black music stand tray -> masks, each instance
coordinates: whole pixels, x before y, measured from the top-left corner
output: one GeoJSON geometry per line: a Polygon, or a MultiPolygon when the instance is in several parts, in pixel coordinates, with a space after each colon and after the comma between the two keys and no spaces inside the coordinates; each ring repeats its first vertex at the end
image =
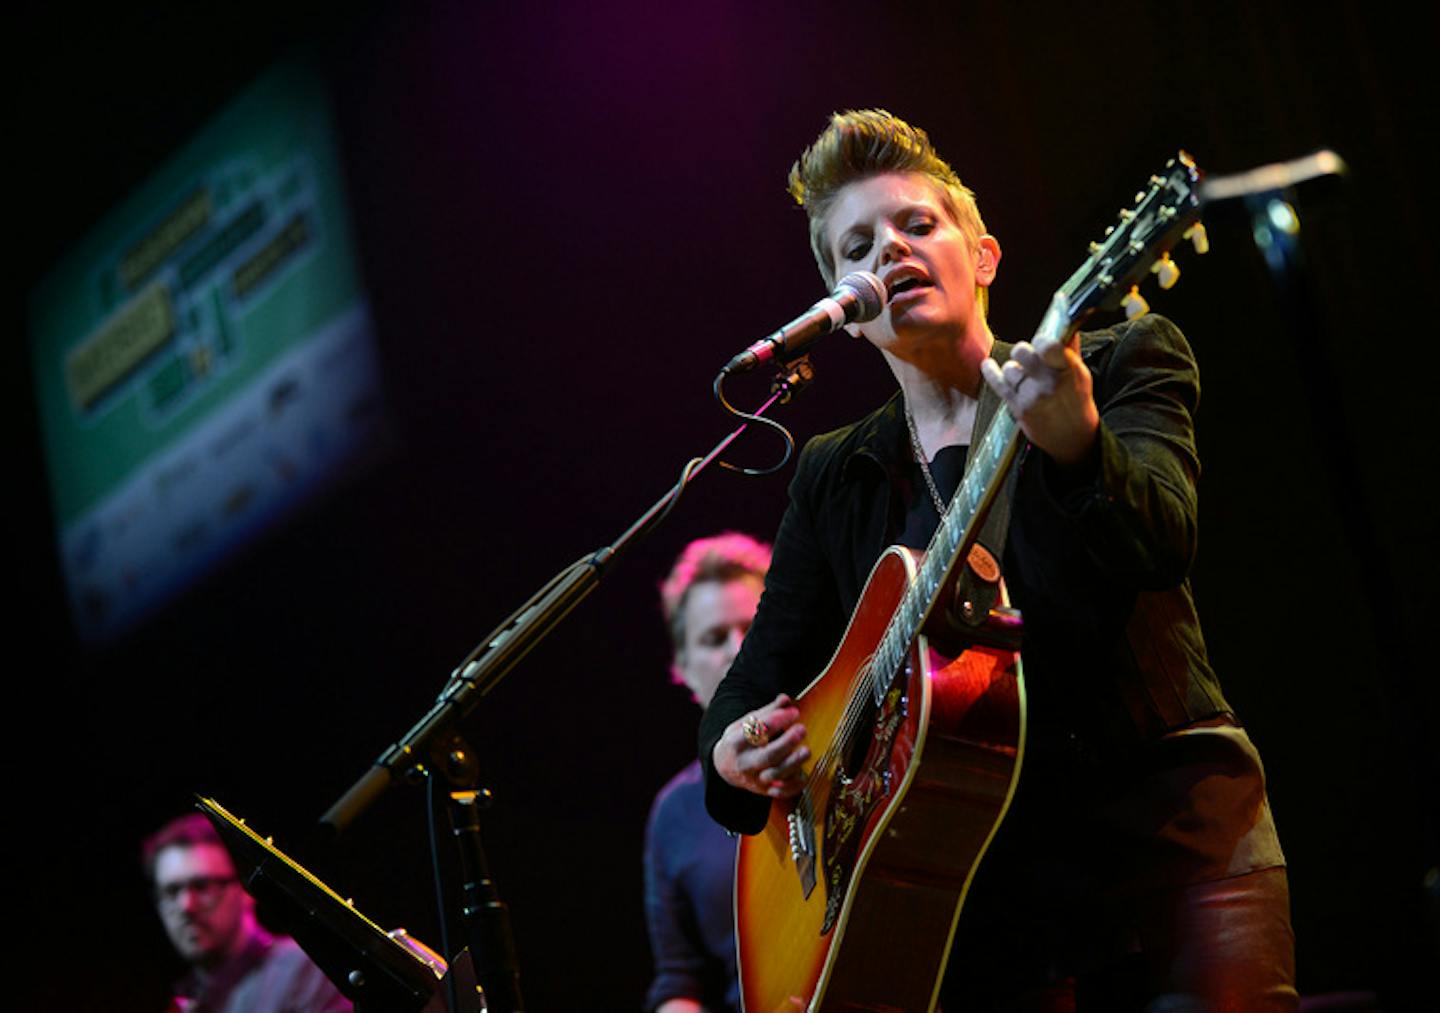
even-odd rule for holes
{"type": "Polygon", "coordinates": [[[454,979],[459,1006],[455,1013],[476,1013],[483,1008],[467,949],[450,962],[448,970],[399,942],[315,876],[279,850],[212,799],[198,797],[197,804],[214,825],[233,860],[242,884],[255,899],[272,907],[281,924],[341,992],[354,1003],[358,1013],[442,1013],[446,1008],[446,983],[441,973],[454,979]]]}

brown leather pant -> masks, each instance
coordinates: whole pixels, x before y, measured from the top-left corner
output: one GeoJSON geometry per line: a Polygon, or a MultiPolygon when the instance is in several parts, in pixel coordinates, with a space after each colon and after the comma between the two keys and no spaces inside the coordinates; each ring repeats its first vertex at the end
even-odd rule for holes
{"type": "Polygon", "coordinates": [[[1257,1011],[1296,1010],[1299,1001],[1294,986],[1294,944],[1290,921],[1288,885],[1284,868],[1273,868],[1195,885],[1174,892],[1174,896],[1141,905],[1140,945],[1143,953],[1149,956],[1160,995],[1144,1008],[1155,1013],[1184,1010],[1257,1011]]]}
{"type": "MultiPolygon", "coordinates": [[[[1117,908],[1095,913],[1095,939],[1125,940],[1122,947],[1103,946],[1090,954],[1082,971],[1067,974],[1064,959],[1046,964],[1033,961],[1035,951],[1018,956],[1013,946],[1025,947],[1024,941],[1004,938],[1008,933],[985,939],[961,930],[941,1003],[946,1013],[1260,1013],[1297,1010],[1287,880],[1284,868],[1272,868],[1185,887],[1131,895],[1117,908]]],[[[1084,924],[1072,924],[1066,936],[1085,933],[1084,924]]]]}

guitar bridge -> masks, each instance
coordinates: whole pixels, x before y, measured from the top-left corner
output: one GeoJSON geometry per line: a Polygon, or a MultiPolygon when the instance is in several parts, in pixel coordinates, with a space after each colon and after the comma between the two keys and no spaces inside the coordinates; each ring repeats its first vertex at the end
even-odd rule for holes
{"type": "Polygon", "coordinates": [[[800,803],[787,816],[789,846],[804,897],[808,899],[816,884],[815,841],[813,823],[808,817],[808,806],[800,803]]]}

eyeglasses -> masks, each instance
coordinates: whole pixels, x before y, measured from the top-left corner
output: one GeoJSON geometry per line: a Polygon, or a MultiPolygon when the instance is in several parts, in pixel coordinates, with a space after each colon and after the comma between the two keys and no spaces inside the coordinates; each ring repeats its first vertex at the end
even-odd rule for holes
{"type": "Polygon", "coordinates": [[[173,907],[181,904],[184,893],[188,891],[193,895],[197,906],[206,909],[214,907],[219,901],[228,887],[239,880],[234,876],[201,876],[164,884],[156,884],[155,891],[156,902],[163,907],[173,907]]]}

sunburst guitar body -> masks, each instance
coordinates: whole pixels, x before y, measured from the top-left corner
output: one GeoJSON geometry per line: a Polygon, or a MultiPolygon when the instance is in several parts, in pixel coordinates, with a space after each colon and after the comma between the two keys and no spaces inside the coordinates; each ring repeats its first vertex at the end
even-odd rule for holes
{"type": "Polygon", "coordinates": [[[843,641],[826,670],[796,700],[809,741],[832,745],[810,761],[805,794],[774,807],[763,833],[740,839],[736,880],[737,934],[744,1006],[747,1011],[819,1009],[924,1010],[932,1008],[965,891],[1011,797],[1020,767],[1024,720],[1023,686],[1016,652],[977,646],[947,656],[922,635],[893,663],[883,651],[884,635],[913,581],[918,553],[892,546],[876,564],[843,641]],[[898,663],[893,678],[876,679],[877,666],[898,663]],[[884,693],[873,694],[864,683],[885,683],[884,693]]]}

